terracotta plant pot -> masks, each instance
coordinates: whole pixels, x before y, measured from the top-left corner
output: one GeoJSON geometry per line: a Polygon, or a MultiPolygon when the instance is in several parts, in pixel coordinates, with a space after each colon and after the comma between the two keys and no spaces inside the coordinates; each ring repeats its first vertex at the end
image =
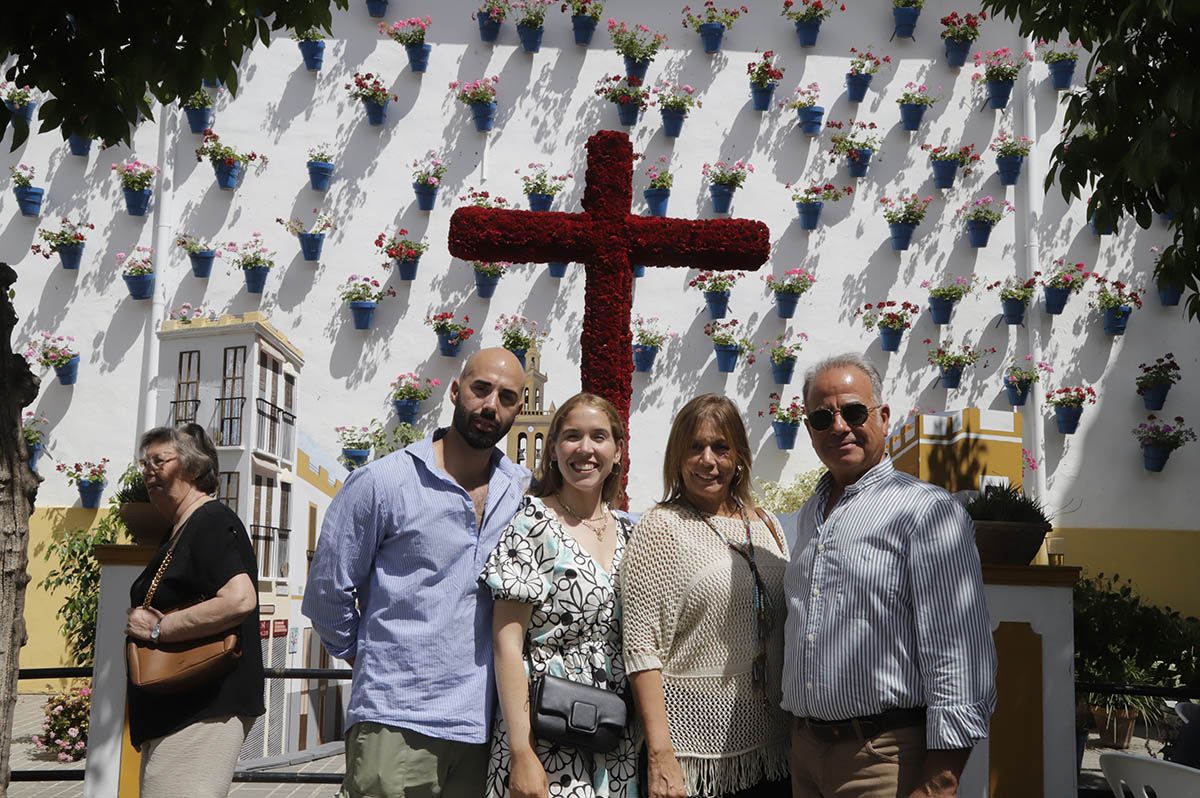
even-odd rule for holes
{"type": "Polygon", "coordinates": [[[1090,707],[1094,723],[1099,732],[1099,746],[1120,749],[1125,749],[1130,746],[1135,724],[1140,712],[1135,709],[1113,711],[1097,706],[1090,707]]]}
{"type": "Polygon", "coordinates": [[[976,542],[982,565],[1009,565],[1024,566],[1030,564],[1040,548],[1045,536],[1052,527],[1049,523],[1019,522],[975,521],[976,531],[976,542]]]}
{"type": "Polygon", "coordinates": [[[148,546],[159,546],[171,529],[171,522],[166,519],[148,502],[133,502],[120,505],[119,514],[137,545],[148,546]]]}

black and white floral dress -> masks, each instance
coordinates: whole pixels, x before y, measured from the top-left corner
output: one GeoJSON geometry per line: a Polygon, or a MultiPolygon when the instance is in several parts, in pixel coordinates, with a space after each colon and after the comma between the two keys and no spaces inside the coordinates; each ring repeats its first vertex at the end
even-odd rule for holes
{"type": "MultiPolygon", "coordinates": [[[[548,674],[625,694],[629,688],[623,664],[620,630],[621,613],[616,579],[631,524],[616,515],[617,540],[611,575],[563,528],[558,517],[539,497],[526,497],[511,524],[505,529],[480,578],[490,588],[495,599],[534,604],[523,653],[527,673],[531,678],[548,674]]],[[[618,748],[607,754],[593,754],[539,740],[535,750],[546,771],[551,798],[638,798],[635,727],[633,717],[618,748]]],[[[509,798],[508,781],[511,767],[508,734],[502,713],[497,711],[491,741],[487,798],[509,798]]]]}

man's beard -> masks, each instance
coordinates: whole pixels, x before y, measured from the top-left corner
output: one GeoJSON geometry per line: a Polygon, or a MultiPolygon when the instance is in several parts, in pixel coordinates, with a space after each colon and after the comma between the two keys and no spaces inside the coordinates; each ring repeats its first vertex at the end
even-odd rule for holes
{"type": "Polygon", "coordinates": [[[473,414],[461,407],[456,405],[453,412],[452,425],[455,430],[472,448],[484,450],[494,447],[499,441],[505,437],[512,425],[512,419],[506,424],[501,424],[495,416],[486,416],[482,414],[473,414]],[[477,418],[495,422],[499,425],[492,431],[482,431],[475,428],[472,423],[477,418]]]}

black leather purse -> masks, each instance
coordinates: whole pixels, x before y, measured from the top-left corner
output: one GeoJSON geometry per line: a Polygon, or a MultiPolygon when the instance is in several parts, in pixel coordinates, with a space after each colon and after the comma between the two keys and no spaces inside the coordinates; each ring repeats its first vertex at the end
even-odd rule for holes
{"type": "Polygon", "coordinates": [[[531,706],[531,727],[538,738],[595,753],[608,753],[617,747],[627,724],[628,708],[624,699],[617,693],[557,677],[546,675],[537,680],[532,687],[531,706]]]}

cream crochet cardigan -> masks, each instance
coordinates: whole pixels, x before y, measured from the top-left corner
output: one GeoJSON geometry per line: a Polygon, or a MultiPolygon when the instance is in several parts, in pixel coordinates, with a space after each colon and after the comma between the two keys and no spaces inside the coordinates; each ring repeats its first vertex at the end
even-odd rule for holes
{"type": "MultiPolygon", "coordinates": [[[[753,599],[753,578],[745,559],[732,551],[694,511],[664,504],[646,513],[637,524],[626,547],[620,576],[625,667],[628,673],[661,669],[672,743],[686,779],[688,795],[705,797],[729,794],[764,781],[787,777],[788,728],[786,714],[780,709],[783,633],[786,610],[783,593],[784,570],[790,555],[755,514],[751,529],[758,567],[767,587],[774,626],[767,642],[767,688],[765,700],[754,692],[751,669],[758,647],[753,599]]],[[[709,520],[733,543],[745,541],[745,529],[742,520],[711,516],[709,520]]]]}

